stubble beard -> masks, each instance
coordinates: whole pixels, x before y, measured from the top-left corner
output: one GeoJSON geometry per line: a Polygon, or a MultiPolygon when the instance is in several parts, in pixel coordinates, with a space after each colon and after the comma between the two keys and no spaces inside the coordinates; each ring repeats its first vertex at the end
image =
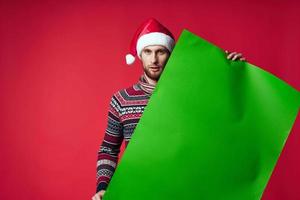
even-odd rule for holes
{"type": "Polygon", "coordinates": [[[147,76],[148,77],[153,80],[158,81],[163,71],[163,69],[157,73],[152,73],[150,70],[150,68],[144,68],[144,71],[147,76]]]}

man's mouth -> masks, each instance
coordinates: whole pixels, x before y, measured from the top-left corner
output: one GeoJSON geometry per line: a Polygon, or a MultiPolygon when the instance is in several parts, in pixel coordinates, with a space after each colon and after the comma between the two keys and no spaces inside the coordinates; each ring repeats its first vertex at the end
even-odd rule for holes
{"type": "Polygon", "coordinates": [[[150,67],[150,70],[156,72],[160,70],[160,68],[158,67],[150,67]]]}
{"type": "Polygon", "coordinates": [[[149,70],[155,71],[159,71],[160,69],[160,67],[155,65],[153,65],[149,67],[151,69],[149,70]]]}

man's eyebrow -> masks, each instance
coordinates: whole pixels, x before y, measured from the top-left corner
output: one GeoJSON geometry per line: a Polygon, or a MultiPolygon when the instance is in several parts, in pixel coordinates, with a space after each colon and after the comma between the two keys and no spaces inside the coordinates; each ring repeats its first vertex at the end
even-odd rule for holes
{"type": "Polygon", "coordinates": [[[154,52],[167,52],[168,50],[163,48],[162,49],[158,49],[154,52]]]}
{"type": "Polygon", "coordinates": [[[144,48],[143,51],[152,51],[156,52],[161,51],[167,51],[167,49],[163,48],[152,50],[153,49],[144,48]]]}

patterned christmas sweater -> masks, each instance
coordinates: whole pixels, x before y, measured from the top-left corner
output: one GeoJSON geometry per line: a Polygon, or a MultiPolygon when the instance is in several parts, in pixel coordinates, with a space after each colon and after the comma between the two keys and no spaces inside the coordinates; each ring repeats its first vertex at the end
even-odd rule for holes
{"type": "Polygon", "coordinates": [[[148,83],[143,74],[137,83],[130,87],[119,91],[114,94],[111,99],[109,108],[108,117],[108,121],[107,126],[102,144],[101,144],[98,152],[97,169],[97,187],[96,192],[106,189],[113,175],[117,165],[118,161],[118,156],[120,151],[120,147],[124,139],[126,148],[130,139],[139,120],[150,97],[155,86],[148,83]]]}

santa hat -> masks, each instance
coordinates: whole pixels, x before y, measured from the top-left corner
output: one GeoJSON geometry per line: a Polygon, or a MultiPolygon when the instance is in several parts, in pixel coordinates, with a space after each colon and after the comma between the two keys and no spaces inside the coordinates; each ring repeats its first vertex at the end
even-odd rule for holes
{"type": "Polygon", "coordinates": [[[130,49],[130,53],[126,55],[126,63],[129,65],[133,64],[137,55],[141,59],[140,55],[144,47],[151,45],[161,45],[165,47],[171,52],[175,44],[175,40],[174,37],[170,31],[156,20],[157,19],[151,18],[150,18],[141,25],[137,30],[131,42],[130,49]]]}

